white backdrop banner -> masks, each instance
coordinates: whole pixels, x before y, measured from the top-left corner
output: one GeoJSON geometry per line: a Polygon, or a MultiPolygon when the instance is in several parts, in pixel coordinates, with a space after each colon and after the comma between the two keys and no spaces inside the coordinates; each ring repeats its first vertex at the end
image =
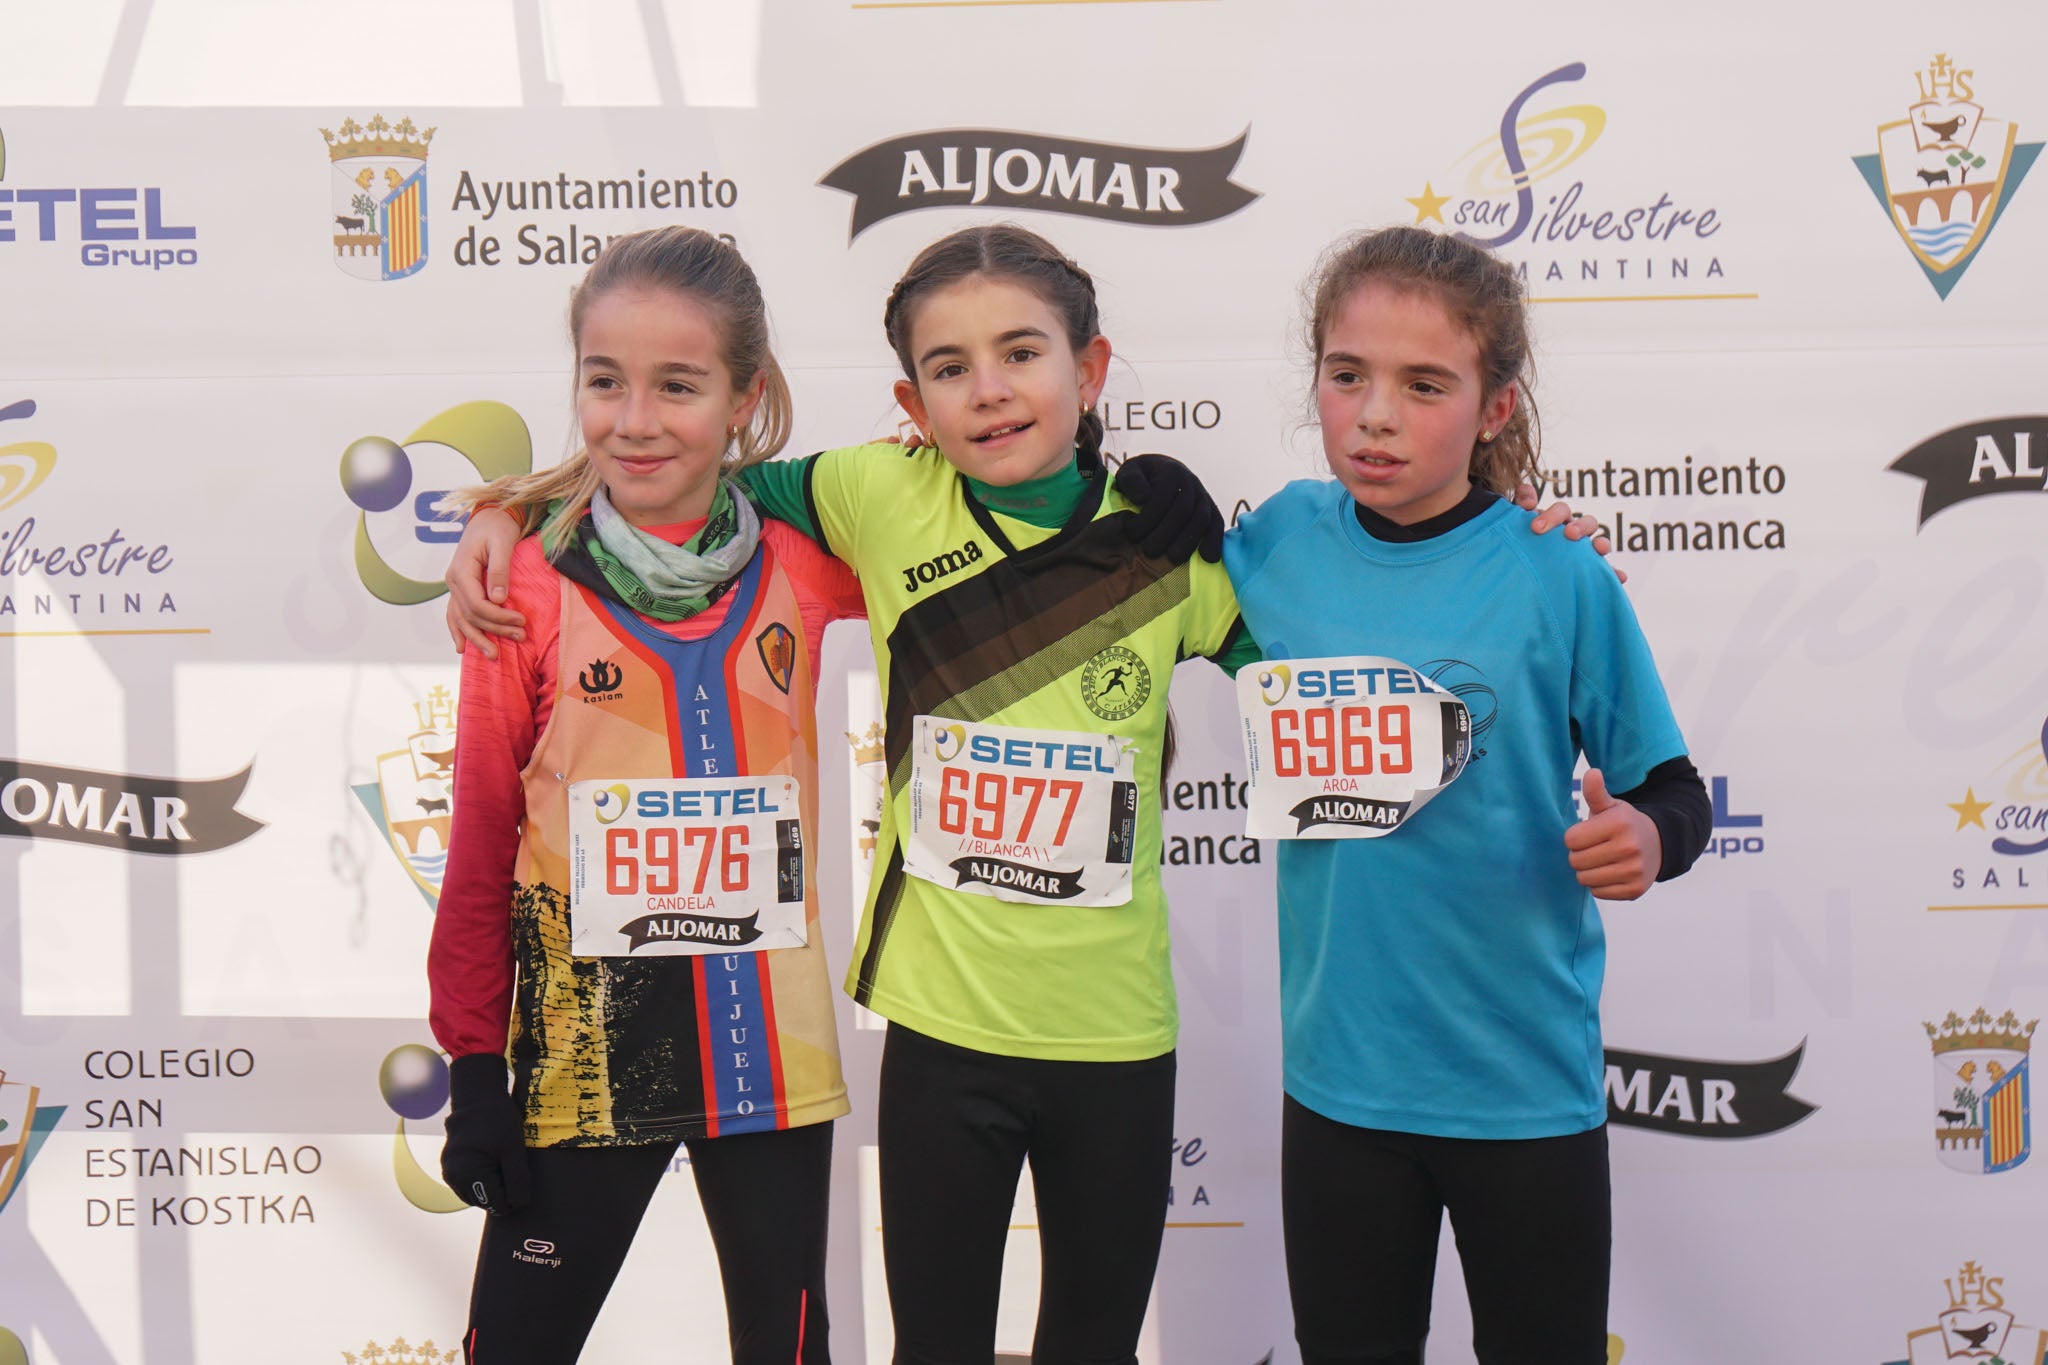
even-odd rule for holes
{"type": "MultiPolygon", "coordinates": [[[[1482,3],[1468,12],[1243,0],[1065,3],[466,0],[449,4],[89,0],[0,8],[0,1204],[0,1365],[174,1365],[455,1359],[479,1222],[436,1178],[448,1073],[425,1022],[424,960],[446,847],[457,675],[437,582],[458,528],[434,509],[450,487],[558,462],[571,441],[567,292],[610,235],[683,222],[733,239],[760,272],[798,402],[798,451],[895,431],[881,303],[915,250],[962,224],[1012,219],[1049,235],[1096,275],[1116,360],[1103,406],[1111,453],[1171,452],[1237,510],[1318,471],[1298,290],[1326,243],[1353,227],[1411,222],[1485,242],[1524,273],[1535,310],[1546,490],[1606,524],[1715,811],[1712,845],[1689,877],[1604,913],[1616,1248],[1609,1360],[1641,1365],[1817,1360],[1865,1365],[2048,1358],[2048,1164],[2031,1153],[2031,1047],[2048,992],[2048,175],[2035,164],[2048,130],[2048,11],[2011,2],[1951,16],[1890,0],[1803,29],[1758,0],[1698,13],[1482,3]]],[[[1166,793],[1166,866],[1182,1024],[1169,1231],[1140,1356],[1146,1363],[1295,1361],[1278,1224],[1278,1009],[1271,842],[1246,836],[1247,778],[1231,682],[1194,661],[1173,688],[1183,751],[1166,793]]],[[[680,1153],[585,1358],[722,1359],[716,1266],[680,1153]]],[[[833,631],[820,701],[827,952],[845,961],[872,851],[880,713],[862,631],[833,631]]],[[[889,1358],[872,1149],[880,1030],[841,1003],[852,1112],[838,1127],[830,1284],[838,1359],[889,1358]]],[[[1038,1275],[1029,1184],[1017,1201],[998,1347],[1027,1356],[1038,1275]]],[[[1431,1359],[1469,1362],[1469,1319],[1446,1233],[1431,1359]]],[[[1448,677],[1482,750],[1494,715],[1484,679],[1448,677]]]]}

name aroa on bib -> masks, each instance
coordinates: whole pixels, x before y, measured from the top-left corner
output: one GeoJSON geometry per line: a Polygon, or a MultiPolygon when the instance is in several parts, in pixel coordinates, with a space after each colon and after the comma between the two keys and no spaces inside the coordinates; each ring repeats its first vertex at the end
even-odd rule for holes
{"type": "Polygon", "coordinates": [[[940,886],[1023,904],[1098,906],[1126,905],[1132,897],[1131,867],[1137,831],[1136,747],[1128,740],[1100,734],[1015,728],[922,715],[915,717],[904,871],[940,886]]]}
{"type": "Polygon", "coordinates": [[[796,779],[779,776],[671,778],[576,782],[569,787],[571,952],[577,957],[700,955],[804,946],[806,941],[805,848],[796,779]]]}
{"type": "Polygon", "coordinates": [[[1470,713],[1461,699],[1422,673],[1398,661],[1374,655],[1266,661],[1241,669],[1236,679],[1249,781],[1247,833],[1256,838],[1372,838],[1391,834],[1458,777],[1470,760],[1472,745],[1470,713]]]}

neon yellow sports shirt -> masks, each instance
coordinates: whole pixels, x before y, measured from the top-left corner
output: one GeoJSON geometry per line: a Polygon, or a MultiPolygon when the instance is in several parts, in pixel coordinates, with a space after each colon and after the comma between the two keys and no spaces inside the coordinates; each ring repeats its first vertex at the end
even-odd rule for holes
{"type": "Polygon", "coordinates": [[[1178,1020],[1161,883],[1160,768],[1171,673],[1182,658],[1222,655],[1243,634],[1235,598],[1223,568],[1197,558],[1183,565],[1144,556],[1126,541],[1120,522],[1132,506],[1098,476],[1064,527],[1044,528],[986,509],[936,449],[880,445],[828,451],[802,462],[801,500],[789,465],[755,467],[745,480],[768,512],[813,530],[861,579],[885,705],[888,798],[847,988],[856,1000],[892,1020],[955,1045],[998,1054],[1057,1060],[1138,1060],[1173,1048],[1178,1020]],[[1137,814],[1129,904],[1109,907],[1016,903],[935,884],[904,872],[904,837],[909,827],[912,721],[919,714],[1017,728],[1118,736],[1136,746],[1137,814]]]}

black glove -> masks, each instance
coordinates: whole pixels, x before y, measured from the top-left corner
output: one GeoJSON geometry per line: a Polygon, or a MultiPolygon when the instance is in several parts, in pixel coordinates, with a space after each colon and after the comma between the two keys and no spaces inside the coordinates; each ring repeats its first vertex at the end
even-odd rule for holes
{"type": "Polygon", "coordinates": [[[529,1203],[530,1189],[522,1116],[508,1091],[506,1062],[501,1055],[482,1053],[459,1057],[450,1065],[451,1109],[447,1119],[441,1165],[444,1181],[464,1201],[493,1213],[516,1212],[529,1203]]]}
{"type": "Polygon", "coordinates": [[[1126,538],[1147,555],[1182,563],[1198,551],[1205,560],[1220,562],[1225,522],[1219,509],[1195,474],[1180,462],[1164,454],[1150,453],[1129,457],[1116,469],[1114,488],[1139,506],[1126,527],[1126,538]]]}

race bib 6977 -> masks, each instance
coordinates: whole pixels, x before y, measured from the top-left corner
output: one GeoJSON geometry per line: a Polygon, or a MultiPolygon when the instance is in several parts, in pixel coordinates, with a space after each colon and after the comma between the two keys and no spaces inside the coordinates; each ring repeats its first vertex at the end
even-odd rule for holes
{"type": "Polygon", "coordinates": [[[1017,903],[1111,906],[1129,903],[1139,804],[1133,742],[1108,735],[1005,727],[924,715],[915,717],[904,871],[937,885],[1017,903]]]}
{"type": "Polygon", "coordinates": [[[1244,667],[1236,677],[1249,779],[1247,833],[1256,838],[1353,838],[1385,836],[1401,826],[1462,772],[1471,754],[1471,720],[1463,701],[1423,674],[1395,660],[1369,656],[1266,661],[1244,667]]]}

